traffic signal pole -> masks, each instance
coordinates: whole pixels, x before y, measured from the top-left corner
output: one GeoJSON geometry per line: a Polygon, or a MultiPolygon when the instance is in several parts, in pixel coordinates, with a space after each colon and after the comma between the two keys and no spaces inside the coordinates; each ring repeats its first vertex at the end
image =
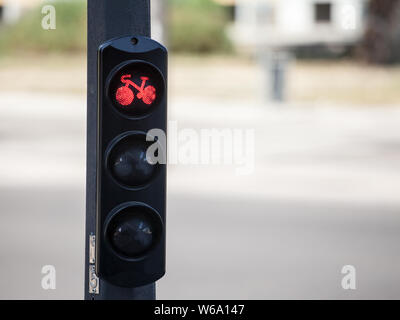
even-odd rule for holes
{"type": "Polygon", "coordinates": [[[96,226],[96,185],[97,150],[98,90],[97,86],[98,80],[98,49],[101,44],[111,39],[128,35],[150,36],[150,0],[88,0],[88,26],[87,94],[87,168],[86,203],[86,227],[85,274],[85,292],[84,296],[86,300],[124,299],[139,300],[155,300],[155,283],[133,288],[125,288],[113,285],[96,277],[93,273],[94,264],[92,260],[93,250],[91,244],[95,244],[96,226]]]}

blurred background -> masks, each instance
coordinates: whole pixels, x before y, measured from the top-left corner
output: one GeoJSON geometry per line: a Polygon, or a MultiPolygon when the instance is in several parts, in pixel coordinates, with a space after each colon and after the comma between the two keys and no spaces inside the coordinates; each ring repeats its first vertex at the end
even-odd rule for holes
{"type": "MultiPolygon", "coordinates": [[[[158,298],[163,299],[356,299],[400,299],[400,0],[152,0],[153,37],[165,43],[170,51],[170,88],[169,120],[178,121],[178,128],[233,128],[254,129],[256,134],[255,170],[252,175],[236,176],[234,166],[201,165],[197,166],[173,165],[169,166],[167,275],[158,284],[158,298]],[[341,268],[352,264],[357,270],[357,290],[343,290],[341,268]]],[[[57,11],[56,30],[42,30],[42,0],[2,0],[0,4],[0,299],[82,299],[84,278],[85,163],[86,159],[86,0],[50,1],[57,11]],[[43,290],[41,268],[45,265],[55,265],[57,274],[57,290],[43,290]]]]}

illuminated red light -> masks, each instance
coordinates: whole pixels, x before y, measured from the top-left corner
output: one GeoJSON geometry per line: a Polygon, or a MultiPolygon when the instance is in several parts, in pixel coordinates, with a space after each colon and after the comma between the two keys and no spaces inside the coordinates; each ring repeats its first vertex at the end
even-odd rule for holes
{"type": "Polygon", "coordinates": [[[134,98],[134,94],[132,90],[125,86],[126,87],[121,87],[117,90],[116,95],[116,99],[121,105],[126,106],[130,105],[133,102],[134,98]]]}
{"type": "Polygon", "coordinates": [[[142,100],[145,104],[150,105],[155,101],[156,97],[156,91],[155,87],[151,86],[145,86],[146,82],[150,79],[147,77],[141,77],[142,82],[140,86],[139,86],[132,81],[127,79],[131,78],[130,74],[121,76],[121,82],[126,85],[119,88],[116,93],[116,101],[123,106],[127,106],[131,104],[134,100],[135,97],[132,89],[128,87],[131,86],[138,91],[137,98],[142,100]]]}
{"type": "Polygon", "coordinates": [[[149,105],[153,103],[153,102],[156,98],[156,89],[152,86],[148,86],[144,89],[143,96],[143,102],[149,105]]]}

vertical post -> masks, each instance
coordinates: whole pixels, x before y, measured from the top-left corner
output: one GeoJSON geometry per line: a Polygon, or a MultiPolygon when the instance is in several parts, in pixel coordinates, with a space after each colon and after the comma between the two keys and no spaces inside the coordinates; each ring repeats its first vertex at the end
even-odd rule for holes
{"type": "Polygon", "coordinates": [[[289,63],[291,58],[288,52],[281,50],[263,49],[259,51],[260,65],[262,66],[264,74],[264,80],[263,89],[265,97],[265,102],[276,102],[278,103],[286,101],[287,77],[289,63]]]}
{"type": "Polygon", "coordinates": [[[274,52],[270,58],[270,65],[271,87],[270,94],[273,101],[278,102],[283,102],[285,99],[286,80],[286,76],[287,60],[283,52],[274,52]]]}
{"type": "Polygon", "coordinates": [[[96,223],[96,167],[97,115],[97,52],[100,44],[110,39],[127,35],[137,35],[150,36],[150,0],[88,0],[88,29],[87,104],[87,177],[86,200],[85,269],[85,299],[90,300],[116,299],[149,300],[155,299],[155,283],[137,288],[123,288],[114,286],[100,279],[98,295],[89,293],[89,268],[93,265],[89,263],[89,254],[90,248],[89,239],[90,235],[95,235],[96,223]]]}
{"type": "Polygon", "coordinates": [[[166,20],[167,16],[167,5],[166,0],[152,0],[151,10],[152,30],[152,38],[157,41],[161,43],[165,44],[167,39],[166,28],[165,26],[167,22],[166,20]]]}

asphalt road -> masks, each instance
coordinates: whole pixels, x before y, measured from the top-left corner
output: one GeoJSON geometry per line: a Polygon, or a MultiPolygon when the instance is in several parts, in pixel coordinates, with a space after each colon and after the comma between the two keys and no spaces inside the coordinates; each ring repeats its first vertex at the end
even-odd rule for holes
{"type": "MultiPolygon", "coordinates": [[[[218,298],[225,299],[304,298],[400,298],[400,196],[400,109],[384,107],[372,109],[294,106],[219,105],[208,102],[178,100],[171,103],[170,120],[178,120],[178,128],[252,128],[256,130],[255,172],[251,175],[239,176],[235,174],[235,166],[195,166],[171,165],[169,171],[167,276],[158,283],[158,297],[167,299],[218,298]],[[341,289],[341,267],[351,264],[357,269],[357,290],[341,289]]],[[[85,146],[85,99],[80,96],[41,95],[1,93],[0,126],[0,298],[33,298],[70,299],[83,297],[85,146]],[[41,287],[41,267],[48,264],[55,265],[57,273],[57,289],[45,291],[41,287]]]]}

